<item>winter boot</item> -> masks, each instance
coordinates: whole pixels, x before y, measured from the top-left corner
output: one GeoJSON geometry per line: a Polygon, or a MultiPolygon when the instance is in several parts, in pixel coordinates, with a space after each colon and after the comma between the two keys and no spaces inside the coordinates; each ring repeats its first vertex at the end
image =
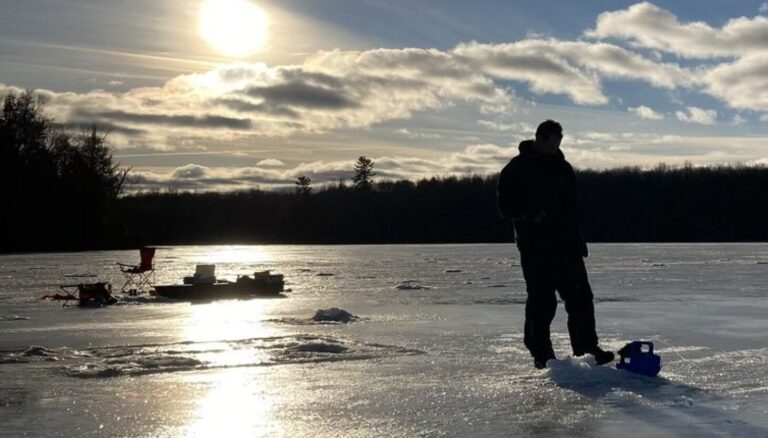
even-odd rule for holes
{"type": "Polygon", "coordinates": [[[546,368],[548,360],[556,359],[556,357],[553,352],[545,355],[539,357],[535,356],[534,357],[534,367],[537,369],[542,369],[546,368]]]}
{"type": "Polygon", "coordinates": [[[610,351],[605,351],[600,348],[596,346],[587,352],[594,356],[597,365],[603,365],[614,361],[614,353],[610,351]]]}

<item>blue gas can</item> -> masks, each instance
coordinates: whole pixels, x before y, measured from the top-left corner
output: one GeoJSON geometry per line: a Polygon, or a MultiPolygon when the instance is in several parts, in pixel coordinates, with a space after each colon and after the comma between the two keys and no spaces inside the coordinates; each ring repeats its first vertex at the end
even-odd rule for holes
{"type": "Polygon", "coordinates": [[[620,359],[616,366],[619,369],[623,369],[631,372],[653,377],[657,375],[661,368],[661,359],[659,355],[654,354],[654,346],[652,342],[646,341],[634,341],[629,343],[619,350],[620,359]]]}

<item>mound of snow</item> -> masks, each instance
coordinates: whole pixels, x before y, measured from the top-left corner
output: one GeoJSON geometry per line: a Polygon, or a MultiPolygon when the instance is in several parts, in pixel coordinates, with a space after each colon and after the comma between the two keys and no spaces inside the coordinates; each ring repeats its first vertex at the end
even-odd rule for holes
{"type": "Polygon", "coordinates": [[[25,350],[21,355],[29,357],[32,356],[43,356],[45,357],[52,356],[55,354],[53,351],[41,346],[32,345],[25,350]]]}
{"type": "Polygon", "coordinates": [[[417,280],[408,280],[402,281],[400,285],[395,286],[395,289],[402,290],[414,290],[431,289],[431,287],[418,284],[417,280]]]}
{"type": "Polygon", "coordinates": [[[349,348],[339,344],[323,342],[312,342],[304,344],[299,344],[295,346],[288,348],[299,352],[318,353],[331,353],[336,354],[343,353],[349,350],[349,348]]]}
{"type": "Polygon", "coordinates": [[[648,377],[622,370],[616,369],[614,363],[598,366],[591,355],[576,358],[570,357],[561,360],[556,359],[548,361],[545,373],[549,375],[552,381],[559,386],[572,389],[590,395],[597,393],[606,393],[618,388],[634,390],[641,388],[646,389],[670,383],[665,379],[656,377],[648,377]]]}
{"type": "Polygon", "coordinates": [[[30,320],[30,318],[25,316],[13,315],[9,315],[11,316],[0,316],[0,321],[21,321],[30,320]]]}
{"type": "Polygon", "coordinates": [[[351,322],[359,318],[340,308],[333,307],[328,309],[318,309],[315,314],[312,318],[315,321],[328,321],[346,323],[351,322]]]}

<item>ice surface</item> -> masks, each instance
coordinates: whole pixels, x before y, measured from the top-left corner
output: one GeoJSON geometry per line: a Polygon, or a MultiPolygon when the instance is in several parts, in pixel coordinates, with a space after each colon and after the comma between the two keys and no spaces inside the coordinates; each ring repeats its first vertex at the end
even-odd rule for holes
{"type": "Polygon", "coordinates": [[[52,368],[70,377],[91,378],[130,376],[223,368],[285,365],[298,363],[369,359],[383,356],[422,354],[421,351],[386,345],[357,343],[334,337],[301,334],[297,335],[246,339],[216,342],[184,342],[169,344],[124,345],[81,349],[66,348],[51,349],[40,346],[31,346],[23,350],[0,353],[0,364],[56,361],[52,368]]]}
{"type": "Polygon", "coordinates": [[[287,299],[230,301],[194,304],[139,297],[123,299],[131,305],[86,310],[37,300],[73,280],[65,275],[92,273],[100,280],[121,284],[114,262],[136,259],[135,250],[75,254],[25,254],[0,257],[3,280],[0,290],[0,436],[91,436],[160,437],[217,435],[306,437],[425,436],[687,436],[768,437],[768,367],[766,277],[767,244],[613,244],[592,246],[587,264],[593,286],[601,345],[614,351],[635,338],[653,340],[663,362],[659,378],[649,378],[594,364],[590,357],[572,358],[562,305],[551,329],[557,358],[547,370],[535,370],[521,339],[526,292],[514,245],[268,246],[173,247],[157,251],[157,283],[176,282],[197,263],[215,263],[223,279],[267,268],[284,274],[293,291],[287,299]],[[334,305],[366,316],[353,324],[326,324],[307,317],[334,305]],[[393,285],[417,285],[423,288],[393,289],[393,285]],[[326,279],[316,273],[334,273],[326,279]]]}

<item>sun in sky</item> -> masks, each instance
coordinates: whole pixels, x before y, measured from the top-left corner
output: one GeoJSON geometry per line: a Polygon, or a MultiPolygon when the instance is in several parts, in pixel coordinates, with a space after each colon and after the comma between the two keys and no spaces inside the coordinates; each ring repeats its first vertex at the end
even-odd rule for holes
{"type": "Polygon", "coordinates": [[[265,45],[267,36],[268,18],[263,10],[248,0],[205,0],[200,10],[199,21],[199,30],[202,37],[222,55],[234,57],[245,57],[261,50],[265,45]]]}

